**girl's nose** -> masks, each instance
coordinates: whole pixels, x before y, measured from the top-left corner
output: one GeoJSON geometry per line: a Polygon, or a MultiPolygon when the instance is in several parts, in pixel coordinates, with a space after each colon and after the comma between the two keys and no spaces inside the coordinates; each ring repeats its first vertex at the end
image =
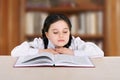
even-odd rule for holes
{"type": "Polygon", "coordinates": [[[59,37],[63,37],[63,34],[61,33],[60,32],[59,37]]]}

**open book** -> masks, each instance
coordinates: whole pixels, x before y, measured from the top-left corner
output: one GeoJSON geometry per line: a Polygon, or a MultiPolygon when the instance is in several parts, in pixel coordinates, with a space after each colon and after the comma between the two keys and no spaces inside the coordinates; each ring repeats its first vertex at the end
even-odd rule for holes
{"type": "Polygon", "coordinates": [[[91,61],[87,56],[82,56],[84,57],[80,56],[82,57],[75,56],[67,55],[60,54],[54,55],[50,53],[42,53],[37,55],[27,56],[19,57],[16,62],[14,66],[17,67],[26,67],[30,66],[28,67],[32,66],[36,67],[34,66],[60,66],[58,67],[63,66],[80,67],[94,67],[94,66],[91,61]]]}

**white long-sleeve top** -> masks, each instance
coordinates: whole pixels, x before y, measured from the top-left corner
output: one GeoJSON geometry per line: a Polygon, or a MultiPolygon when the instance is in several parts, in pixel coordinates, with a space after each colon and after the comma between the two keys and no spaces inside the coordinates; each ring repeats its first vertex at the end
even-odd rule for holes
{"type": "MultiPolygon", "coordinates": [[[[71,44],[69,48],[73,50],[74,51],[74,55],[77,56],[87,56],[92,58],[97,57],[102,57],[104,56],[104,52],[95,44],[91,42],[85,42],[78,37],[76,39],[74,36],[71,42],[71,44]]],[[[22,56],[31,55],[39,54],[39,49],[44,49],[44,44],[42,39],[40,38],[35,38],[32,42],[28,42],[26,41],[15,47],[11,52],[11,56],[16,57],[22,56]]],[[[55,47],[49,40],[48,47],[48,48],[52,48],[54,49],[55,47]]]]}

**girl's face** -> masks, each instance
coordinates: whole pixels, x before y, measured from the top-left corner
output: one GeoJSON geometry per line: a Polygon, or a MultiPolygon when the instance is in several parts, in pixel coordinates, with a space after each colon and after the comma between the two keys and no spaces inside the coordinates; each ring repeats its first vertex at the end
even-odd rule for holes
{"type": "Polygon", "coordinates": [[[68,26],[66,22],[62,20],[60,20],[56,22],[52,24],[51,24],[49,29],[47,33],[46,31],[46,35],[49,40],[57,47],[61,47],[67,44],[69,40],[70,31],[68,26]]]}

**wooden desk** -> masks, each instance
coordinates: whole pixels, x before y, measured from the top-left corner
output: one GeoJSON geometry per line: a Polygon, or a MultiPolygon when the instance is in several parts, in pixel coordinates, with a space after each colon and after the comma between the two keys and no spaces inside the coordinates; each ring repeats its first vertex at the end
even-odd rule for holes
{"type": "Polygon", "coordinates": [[[72,68],[68,67],[70,68],[64,67],[66,68],[62,67],[43,67],[27,68],[13,68],[13,66],[15,62],[16,59],[9,56],[0,56],[0,79],[3,80],[120,80],[120,57],[107,57],[96,59],[92,59],[92,60],[96,67],[94,68],[72,68]]]}

